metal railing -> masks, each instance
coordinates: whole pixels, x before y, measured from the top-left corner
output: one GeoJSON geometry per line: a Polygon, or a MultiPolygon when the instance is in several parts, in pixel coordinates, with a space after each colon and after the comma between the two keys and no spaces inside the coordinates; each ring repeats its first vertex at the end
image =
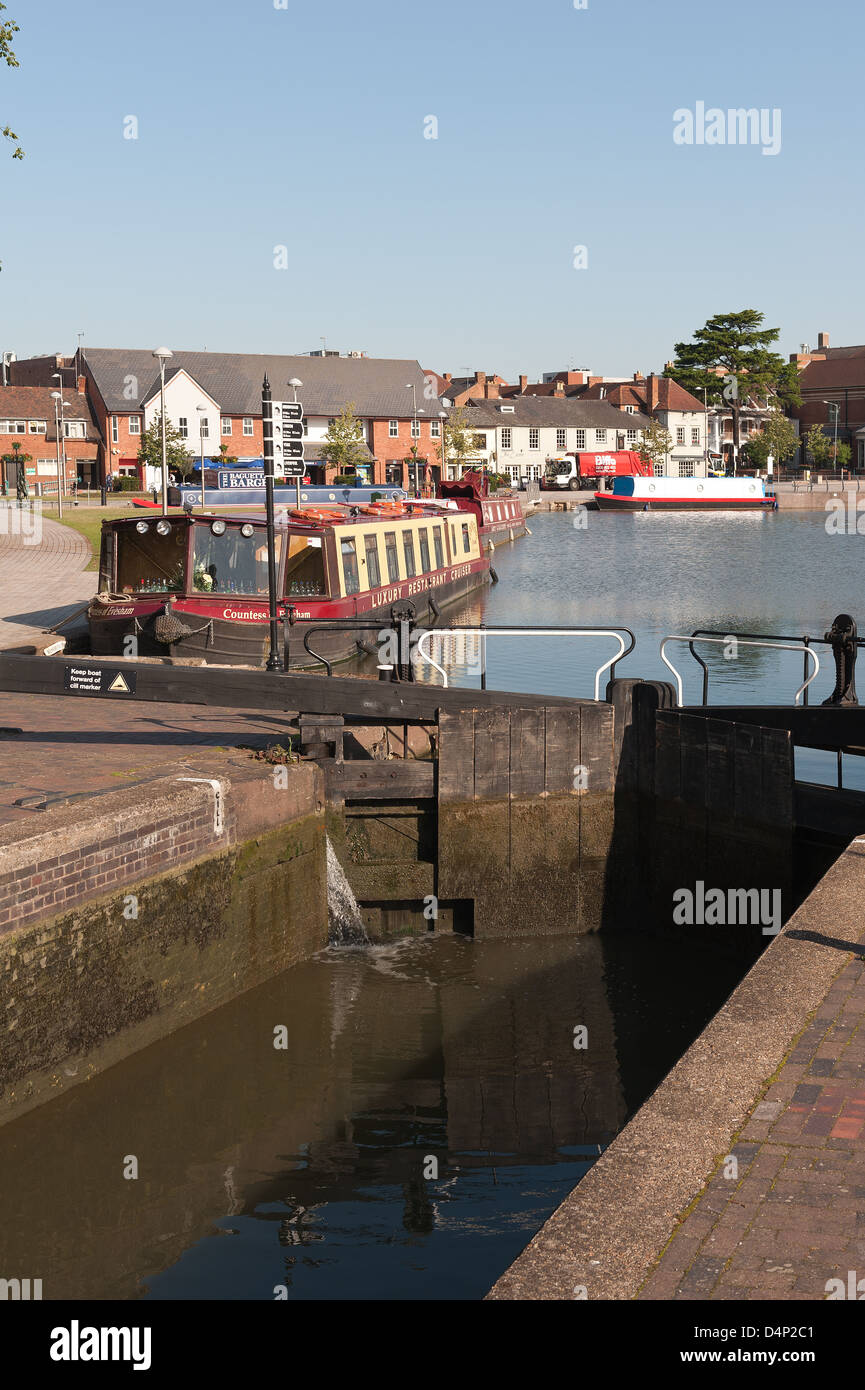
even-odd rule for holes
{"type": "Polygon", "coordinates": [[[675,677],[678,707],[683,705],[683,686],[681,674],[666,655],[667,644],[671,642],[687,642],[691,653],[703,669],[703,705],[708,704],[708,668],[694,650],[693,643],[697,641],[721,645],[735,641],[737,645],[760,647],[772,650],[790,650],[803,652],[806,678],[795,694],[793,703],[798,705],[800,698],[804,695],[807,704],[807,689],[812,684],[820,669],[819,658],[811,643],[826,639],[777,639],[770,637],[741,636],[733,633],[715,634],[700,629],[689,635],[669,635],[662,640],[660,648],[661,659],[675,677]],[[809,656],[815,665],[811,674],[807,676],[807,665],[809,656]]]}
{"type": "Polygon", "coordinates": [[[433,639],[442,639],[459,636],[473,636],[479,638],[481,645],[481,688],[486,690],[486,640],[491,636],[554,637],[568,636],[575,637],[613,637],[619,644],[619,650],[611,659],[597,668],[594,680],[594,700],[600,700],[600,677],[608,671],[613,679],[616,665],[634,649],[636,641],[633,631],[624,627],[614,629],[598,627],[563,627],[547,626],[538,628],[508,627],[479,625],[475,626],[429,629],[423,630],[418,637],[416,647],[417,659],[425,662],[441,674],[443,686],[448,687],[447,671],[430,655],[429,646],[433,639]],[[623,638],[623,632],[629,639],[629,646],[623,638]]]}

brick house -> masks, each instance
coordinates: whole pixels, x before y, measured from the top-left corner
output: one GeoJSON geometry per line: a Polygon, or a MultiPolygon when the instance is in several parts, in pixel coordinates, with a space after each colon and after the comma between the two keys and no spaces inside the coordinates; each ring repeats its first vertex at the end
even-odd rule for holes
{"type": "Polygon", "coordinates": [[[40,492],[56,496],[58,476],[65,456],[65,488],[68,493],[77,485],[98,486],[98,457],[103,444],[90,409],[84,383],[81,379],[71,393],[66,386],[62,391],[62,426],[58,448],[57,414],[51,388],[46,387],[13,385],[0,387],[0,478],[4,495],[15,492],[20,460],[23,464],[30,495],[40,492]]]}
{"type": "Polygon", "coordinates": [[[705,405],[672,379],[654,374],[645,377],[637,371],[630,381],[611,384],[596,383],[586,388],[579,398],[604,400],[627,414],[648,416],[657,421],[668,431],[673,441],[673,446],[667,458],[665,472],[671,476],[705,476],[707,442],[705,405]]]}
{"type": "MultiPolygon", "coordinates": [[[[330,421],[351,403],[361,424],[364,456],[360,475],[373,484],[410,485],[414,470],[406,461],[415,445],[422,469],[436,476],[439,468],[442,421],[445,411],[431,375],[423,372],[417,361],[359,356],[289,356],[176,351],[167,363],[165,377],[166,415],[188,441],[189,453],[198,460],[203,440],[206,465],[218,455],[220,443],[240,463],[260,463],[263,453],[261,386],[266,372],[275,399],[292,399],[291,378],[304,382],[297,394],[304,407],[306,473],[313,482],[331,480],[335,474],[326,461],[326,435],[330,421]]],[[[106,475],[140,472],[137,456],[142,434],[160,410],[159,366],[149,349],[90,349],[69,359],[39,358],[11,363],[12,380],[39,377],[44,381],[58,368],[69,375],[82,375],[102,441],[100,467],[106,475]]],[[[158,479],[141,479],[151,487],[158,479]]]]}

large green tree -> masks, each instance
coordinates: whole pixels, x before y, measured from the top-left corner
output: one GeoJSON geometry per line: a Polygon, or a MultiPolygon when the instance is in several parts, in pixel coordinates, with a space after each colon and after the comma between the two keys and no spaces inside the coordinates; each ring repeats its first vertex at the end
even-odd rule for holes
{"type": "MultiPolygon", "coordinates": [[[[19,26],[12,20],[4,20],[1,13],[7,9],[6,5],[0,0],[0,58],[10,68],[19,67],[19,62],[12,46],[13,36],[19,32],[19,26]]],[[[15,146],[12,157],[21,160],[25,155],[18,141],[18,137],[7,124],[2,130],[2,136],[13,142],[15,146]]]]}
{"type": "Polygon", "coordinates": [[[747,309],[738,312],[715,315],[696,331],[692,341],[675,343],[675,360],[664,372],[698,398],[705,388],[708,403],[728,404],[732,415],[734,458],[739,454],[740,408],[749,400],[759,404],[778,402],[786,408],[801,402],[797,368],[771,349],[779,336],[779,328],[764,328],[764,315],[757,310],[747,309]]]}
{"type": "Polygon", "coordinates": [[[338,475],[354,475],[361,464],[368,461],[368,454],[364,444],[362,422],[355,414],[353,401],[344,407],[339,416],[331,420],[324,438],[324,454],[327,466],[335,467],[338,475]]]}
{"type": "MultiPolygon", "coordinates": [[[[193,469],[195,458],[189,451],[187,441],[180,433],[179,429],[167,417],[166,422],[166,460],[168,469],[178,471],[185,479],[193,469]]],[[[138,461],[157,469],[162,469],[162,444],[161,415],[157,414],[142,436],[138,454],[138,461]]]]}

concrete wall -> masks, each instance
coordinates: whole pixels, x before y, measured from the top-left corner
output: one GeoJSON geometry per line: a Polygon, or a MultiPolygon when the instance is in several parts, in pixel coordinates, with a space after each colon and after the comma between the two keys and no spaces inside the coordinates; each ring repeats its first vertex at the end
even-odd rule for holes
{"type": "Polygon", "coordinates": [[[327,942],[325,834],[321,772],[311,764],[288,768],[288,787],[276,789],[271,772],[240,765],[221,780],[223,824],[215,826],[213,789],[207,784],[166,779],[90,800],[85,807],[53,812],[4,828],[0,843],[4,871],[0,902],[4,925],[0,937],[0,992],[5,1027],[0,1042],[0,1123],[52,1097],[322,948],[327,942]]]}

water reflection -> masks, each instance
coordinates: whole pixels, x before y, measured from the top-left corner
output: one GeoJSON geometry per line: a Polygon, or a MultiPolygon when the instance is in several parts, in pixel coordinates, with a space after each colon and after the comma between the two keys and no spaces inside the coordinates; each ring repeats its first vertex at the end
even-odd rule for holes
{"type": "Polygon", "coordinates": [[[43,1278],[45,1297],[272,1298],[280,1285],[290,1299],[480,1297],[574,1185],[731,989],[743,967],[701,941],[682,956],[680,938],[616,932],[611,937],[475,943],[456,937],[414,939],[366,951],[329,951],[0,1131],[0,1181],[6,1200],[0,1247],[3,1267],[43,1278]],[[588,1028],[588,1049],[574,1049],[574,1027],[588,1028]],[[138,1180],[122,1176],[129,1154],[138,1158],[138,1180]],[[287,1046],[274,1048],[274,1029],[285,1026],[287,1046]]]}

